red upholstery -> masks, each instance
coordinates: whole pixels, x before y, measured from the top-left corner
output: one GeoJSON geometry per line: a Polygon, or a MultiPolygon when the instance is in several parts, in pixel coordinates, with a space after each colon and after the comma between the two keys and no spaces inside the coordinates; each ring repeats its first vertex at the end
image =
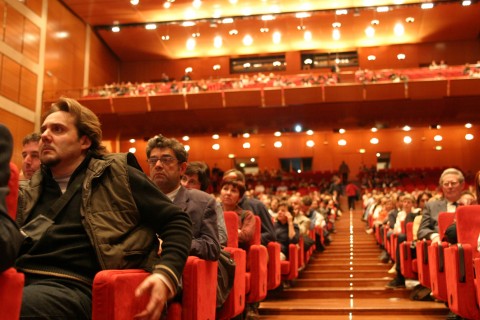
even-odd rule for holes
{"type": "Polygon", "coordinates": [[[305,258],[304,239],[302,235],[301,234],[299,238],[298,249],[298,266],[299,268],[303,268],[305,265],[305,258]]]}
{"type": "Polygon", "coordinates": [[[431,288],[428,260],[428,248],[432,241],[423,239],[422,241],[418,241],[416,245],[416,249],[418,272],[418,277],[420,284],[426,287],[431,288]]]}
{"type": "Polygon", "coordinates": [[[473,258],[478,258],[480,254],[477,250],[477,243],[480,231],[480,205],[473,205],[471,206],[462,206],[457,209],[456,215],[458,244],[451,246],[445,250],[445,257],[446,277],[448,300],[449,308],[456,314],[464,318],[473,319],[479,319],[480,315],[477,303],[473,263],[473,258]]]}
{"type": "Polygon", "coordinates": [[[281,281],[281,264],[280,255],[281,247],[278,242],[271,242],[267,244],[268,256],[268,274],[267,289],[272,290],[276,288],[280,285],[281,281]]]}
{"type": "MultiPolygon", "coordinates": [[[[0,274],[0,320],[15,320],[19,318],[21,306],[23,286],[24,286],[24,275],[18,272],[13,267],[0,274]]],[[[10,178],[8,184],[10,191],[6,198],[7,211],[15,221],[16,213],[18,192],[19,176],[19,172],[15,164],[10,163],[10,178]]]]}
{"type": "MultiPolygon", "coordinates": [[[[429,265],[430,279],[432,294],[438,299],[443,301],[447,301],[447,293],[445,273],[445,268],[444,249],[449,245],[445,242],[440,243],[442,244],[434,243],[428,247],[428,255],[429,265]]],[[[453,223],[455,215],[455,213],[445,212],[441,212],[438,217],[438,222],[440,239],[442,239],[444,234],[447,227],[453,223]]]]}
{"type": "Polygon", "coordinates": [[[225,247],[225,250],[231,253],[232,257],[236,264],[235,273],[234,284],[227,299],[221,308],[217,313],[217,319],[230,319],[242,313],[245,307],[246,287],[246,254],[245,250],[238,248],[238,213],[231,211],[225,211],[224,214],[228,238],[228,247],[225,247]]]}
{"type": "Polygon", "coordinates": [[[474,261],[474,268],[476,276],[475,282],[476,292],[477,304],[480,305],[480,280],[479,282],[480,276],[480,258],[475,258],[474,261]]]}
{"type": "Polygon", "coordinates": [[[249,276],[246,284],[247,302],[250,303],[258,302],[262,300],[266,297],[267,293],[268,267],[267,269],[268,259],[268,253],[267,248],[261,245],[261,217],[255,216],[256,225],[254,238],[251,243],[248,253],[249,269],[249,276]]]}
{"type": "Polygon", "coordinates": [[[19,319],[22,298],[22,294],[24,283],[24,275],[18,272],[13,268],[11,268],[0,274],[0,319],[5,320],[15,320],[19,319]]]}
{"type": "Polygon", "coordinates": [[[413,228],[413,223],[409,222],[406,226],[406,230],[407,240],[401,243],[399,248],[400,252],[400,262],[399,260],[402,275],[406,278],[417,279],[418,275],[413,269],[413,258],[411,252],[411,248],[413,236],[412,230],[413,228]]]}
{"type": "MultiPolygon", "coordinates": [[[[137,299],[134,295],[135,288],[150,274],[142,270],[131,269],[129,270],[105,270],[98,273],[94,279],[92,309],[92,319],[103,320],[112,320],[133,319],[134,315],[144,309],[148,300],[148,296],[144,296],[137,299]]],[[[213,319],[215,315],[216,293],[216,286],[212,286],[211,283],[217,283],[217,262],[201,260],[197,257],[189,256],[182,276],[183,286],[182,301],[169,304],[167,312],[167,319],[213,319]]]]}
{"type": "Polygon", "coordinates": [[[292,280],[297,278],[298,276],[299,261],[298,260],[298,253],[299,249],[297,245],[293,244],[289,244],[289,260],[283,261],[281,261],[281,270],[282,280],[292,280]]]}

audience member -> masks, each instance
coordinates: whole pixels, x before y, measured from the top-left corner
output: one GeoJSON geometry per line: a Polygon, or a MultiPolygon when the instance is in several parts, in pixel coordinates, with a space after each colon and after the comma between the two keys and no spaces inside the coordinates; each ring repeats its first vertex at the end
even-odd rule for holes
{"type": "Polygon", "coordinates": [[[281,248],[281,260],[288,260],[289,256],[289,244],[297,244],[299,241],[300,232],[297,224],[293,222],[293,218],[292,213],[289,209],[290,208],[287,202],[281,201],[278,206],[278,214],[276,219],[275,228],[277,240],[280,244],[281,248]]]}
{"type": "Polygon", "coordinates": [[[39,154],[39,144],[41,137],[39,133],[34,132],[25,136],[22,142],[22,171],[23,177],[27,180],[31,179],[34,173],[39,169],[41,164],[39,154]]]}
{"type": "MultiPolygon", "coordinates": [[[[208,188],[210,187],[209,170],[208,166],[203,162],[197,161],[189,162],[186,169],[181,181],[182,185],[186,188],[191,189],[198,189],[207,192],[208,188]]],[[[228,239],[223,211],[222,204],[216,201],[216,207],[218,231],[220,244],[221,245],[226,247],[228,239]]]]}
{"type": "Polygon", "coordinates": [[[9,191],[8,183],[10,178],[10,167],[9,165],[13,148],[13,141],[9,129],[0,123],[0,258],[0,273],[13,266],[24,238],[21,234],[15,223],[10,216],[7,211],[6,203],[5,199],[9,191]]]}
{"type": "Polygon", "coordinates": [[[205,260],[215,261],[219,259],[220,249],[217,221],[216,204],[215,199],[206,193],[196,189],[189,189],[182,186],[181,179],[185,172],[187,166],[188,154],[184,147],[180,142],[173,138],[167,138],[159,134],[148,140],[146,151],[150,172],[150,178],[167,197],[176,205],[188,213],[192,222],[192,229],[193,237],[189,255],[196,256],[205,260]]]}
{"type": "Polygon", "coordinates": [[[154,272],[137,287],[136,295],[150,294],[148,306],[136,316],[140,318],[159,318],[167,300],[175,295],[191,243],[191,222],[189,216],[163,195],[141,170],[133,154],[107,154],[105,148],[101,145],[102,133],[99,120],[93,112],[72,99],[60,98],[42,117],[40,148],[41,169],[34,174],[28,185],[21,188],[17,218],[18,223],[30,238],[29,246],[24,246],[16,262],[17,269],[24,273],[26,278],[20,317],[34,318],[91,319],[92,282],[96,273],[104,269],[138,268],[154,272]],[[163,240],[162,258],[157,256],[158,246],[156,234],[163,240]]]}

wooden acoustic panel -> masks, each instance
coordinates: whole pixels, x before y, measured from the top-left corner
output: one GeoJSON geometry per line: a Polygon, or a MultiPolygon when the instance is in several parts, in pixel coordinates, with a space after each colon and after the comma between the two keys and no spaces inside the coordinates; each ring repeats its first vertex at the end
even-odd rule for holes
{"type": "Polygon", "coordinates": [[[365,84],[365,100],[398,100],[406,98],[405,93],[405,83],[377,83],[373,84],[365,84]]]}
{"type": "Polygon", "coordinates": [[[262,106],[261,95],[261,89],[246,89],[237,91],[236,90],[228,91],[224,91],[225,103],[225,107],[258,107],[262,106]]]}
{"type": "Polygon", "coordinates": [[[186,108],[185,103],[185,99],[183,94],[167,94],[163,95],[150,96],[148,97],[150,104],[151,112],[156,111],[177,110],[185,110],[186,108]]]}
{"type": "Polygon", "coordinates": [[[451,79],[450,82],[450,96],[471,96],[480,95],[480,79],[451,79]]]}
{"type": "Polygon", "coordinates": [[[121,114],[126,114],[143,113],[148,111],[147,104],[147,96],[140,96],[130,97],[119,97],[112,100],[113,108],[114,112],[121,114]]]}
{"type": "Polygon", "coordinates": [[[408,97],[412,99],[434,99],[432,98],[438,99],[447,96],[447,80],[420,80],[416,81],[408,82],[408,97]]]}
{"type": "Polygon", "coordinates": [[[311,104],[318,103],[323,101],[323,95],[321,86],[316,86],[314,87],[299,87],[285,88],[284,91],[285,105],[298,105],[311,104]]]}
{"type": "Polygon", "coordinates": [[[110,98],[81,98],[83,99],[78,99],[79,103],[80,103],[91,110],[96,114],[109,114],[113,113],[112,103],[112,99],[110,98]]]}
{"type": "Polygon", "coordinates": [[[277,88],[270,88],[268,89],[264,89],[263,93],[264,101],[264,107],[275,107],[284,106],[283,95],[283,89],[277,88]]]}
{"type": "Polygon", "coordinates": [[[325,98],[325,102],[343,102],[356,101],[360,101],[364,100],[364,90],[363,85],[359,84],[350,84],[348,85],[339,84],[331,86],[325,86],[324,89],[325,98]]]}
{"type": "Polygon", "coordinates": [[[222,108],[223,104],[222,93],[220,92],[203,92],[201,93],[195,93],[187,94],[186,97],[187,105],[189,110],[201,109],[222,108]]]}

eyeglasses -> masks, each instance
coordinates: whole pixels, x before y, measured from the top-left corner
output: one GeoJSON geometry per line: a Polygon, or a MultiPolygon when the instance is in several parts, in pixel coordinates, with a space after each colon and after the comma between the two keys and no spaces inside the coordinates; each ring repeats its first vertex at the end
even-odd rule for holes
{"type": "Polygon", "coordinates": [[[444,187],[455,187],[459,185],[460,183],[457,181],[446,181],[448,182],[443,182],[442,185],[444,187]]]}
{"type": "Polygon", "coordinates": [[[162,164],[163,165],[170,165],[179,160],[171,156],[163,156],[159,157],[152,157],[146,160],[150,166],[155,166],[159,160],[162,164]]]}

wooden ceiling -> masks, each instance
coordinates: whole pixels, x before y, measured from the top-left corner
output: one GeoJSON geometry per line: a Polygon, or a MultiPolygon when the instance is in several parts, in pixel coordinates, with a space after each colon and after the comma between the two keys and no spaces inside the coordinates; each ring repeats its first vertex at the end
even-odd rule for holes
{"type": "Polygon", "coordinates": [[[307,0],[172,0],[170,8],[163,8],[167,0],[139,0],[139,5],[132,5],[129,0],[63,0],[64,4],[94,29],[104,42],[121,61],[140,61],[162,59],[175,59],[191,57],[248,55],[275,52],[319,50],[318,51],[332,52],[361,47],[381,46],[394,44],[476,39],[480,33],[480,4],[475,2],[469,6],[462,6],[461,1],[432,1],[435,5],[432,9],[426,10],[420,8],[420,1],[404,0],[379,1],[375,0],[345,0],[329,1],[307,0]],[[341,40],[332,40],[333,22],[340,22],[341,40]],[[376,35],[371,38],[366,36],[365,29],[371,25],[371,20],[378,20],[379,24],[374,26],[376,35]],[[186,49],[186,41],[194,34],[200,34],[195,38],[196,46],[191,50],[186,49]],[[405,31],[401,36],[394,35],[394,28],[397,23],[402,23],[405,31]],[[245,46],[241,41],[248,33],[253,39],[253,45],[245,46]],[[214,48],[214,36],[222,36],[222,48],[214,48]],[[273,32],[281,32],[281,42],[276,44],[272,42],[273,32]],[[151,31],[144,28],[146,23],[155,23],[156,29],[151,31]],[[308,12],[311,16],[303,18],[295,17],[298,12],[308,12]],[[311,31],[312,41],[305,41],[304,31],[311,31]],[[263,21],[261,17],[268,14],[273,15],[274,20],[263,21]],[[388,12],[377,12],[378,6],[388,6],[388,12]],[[347,9],[347,14],[337,15],[335,9],[347,9]],[[196,25],[187,27],[181,25],[186,21],[193,21],[196,25]],[[112,32],[111,27],[115,24],[120,26],[120,32],[112,32]],[[228,17],[233,17],[233,23],[227,24],[221,22],[228,17]],[[231,29],[239,30],[237,35],[228,34],[231,29]],[[269,32],[261,32],[260,28],[268,28],[269,32]],[[413,22],[407,23],[406,18],[414,18],[413,22]],[[168,35],[170,40],[161,39],[168,35]],[[194,3],[202,3],[195,8],[194,3]]]}

